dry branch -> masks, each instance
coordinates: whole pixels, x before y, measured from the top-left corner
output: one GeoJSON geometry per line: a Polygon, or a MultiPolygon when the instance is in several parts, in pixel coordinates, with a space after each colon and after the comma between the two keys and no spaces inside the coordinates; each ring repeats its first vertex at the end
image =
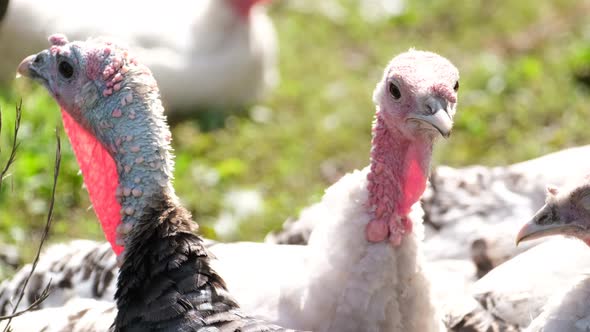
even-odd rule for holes
{"type": "MultiPolygon", "coordinates": [[[[15,106],[15,111],[16,115],[12,137],[12,141],[10,153],[5,165],[0,173],[0,190],[2,187],[2,183],[9,169],[14,162],[16,157],[16,152],[18,148],[19,144],[17,140],[18,134],[20,127],[21,120],[22,114],[22,100],[15,106]]],[[[0,135],[2,131],[2,111],[0,108],[0,135]]],[[[0,153],[2,152],[0,145],[0,153]]]]}
{"type": "MultiPolygon", "coordinates": [[[[19,316],[27,312],[35,309],[42,301],[46,299],[50,292],[51,280],[47,284],[39,297],[29,306],[23,310],[17,311],[19,305],[24,295],[27,285],[37,266],[42,248],[48,236],[52,221],[55,201],[56,188],[61,162],[61,141],[57,128],[56,131],[56,147],[52,191],[44,229],[30,272],[26,278],[20,291],[16,302],[14,305],[13,311],[10,315],[0,316],[0,321],[8,320],[3,332],[11,331],[10,326],[12,318],[19,316]]],[[[18,146],[17,137],[20,126],[22,101],[16,107],[16,117],[12,139],[11,151],[7,162],[0,175],[0,188],[5,175],[15,159],[18,146]]],[[[0,113],[0,134],[1,130],[1,111],[0,113]]]]}

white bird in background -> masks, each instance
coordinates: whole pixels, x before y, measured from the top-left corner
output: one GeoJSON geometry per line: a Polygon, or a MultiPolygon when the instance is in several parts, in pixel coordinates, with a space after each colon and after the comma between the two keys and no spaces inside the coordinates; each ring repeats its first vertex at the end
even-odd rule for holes
{"type": "Polygon", "coordinates": [[[197,108],[211,107],[216,108],[244,106],[259,100],[278,83],[277,58],[277,39],[274,27],[262,3],[269,0],[201,0],[197,1],[175,0],[160,2],[133,0],[122,1],[110,0],[96,2],[68,0],[40,1],[32,0],[0,0],[0,43],[1,47],[0,68],[0,82],[14,79],[14,69],[23,57],[46,46],[47,36],[57,31],[77,40],[100,36],[109,37],[128,47],[145,64],[150,67],[157,79],[167,112],[175,114],[193,111],[197,108]],[[5,17],[1,15],[3,6],[7,6],[5,17]]]}

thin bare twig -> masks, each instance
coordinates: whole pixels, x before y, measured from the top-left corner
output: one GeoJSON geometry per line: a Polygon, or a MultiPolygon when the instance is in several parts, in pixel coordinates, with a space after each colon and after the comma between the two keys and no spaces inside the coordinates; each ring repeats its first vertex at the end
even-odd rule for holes
{"type": "MultiPolygon", "coordinates": [[[[21,311],[17,312],[17,309],[24,295],[27,285],[37,266],[42,248],[48,236],[52,221],[55,201],[56,188],[58,179],[61,161],[61,141],[58,130],[56,128],[56,142],[57,142],[54,167],[53,183],[48,212],[45,226],[38,249],[29,274],[26,278],[20,291],[18,299],[15,304],[12,314],[4,317],[0,317],[0,321],[4,319],[9,319],[4,329],[4,332],[9,331],[12,318],[22,314],[33,309],[41,303],[49,294],[51,283],[51,279],[42,292],[40,297],[27,308],[21,311]]],[[[16,117],[20,122],[20,114],[16,117]]],[[[15,131],[18,131],[16,124],[15,126],[15,131]]]]}
{"type": "MultiPolygon", "coordinates": [[[[14,162],[16,157],[16,152],[20,143],[17,140],[18,134],[20,127],[22,112],[22,98],[18,104],[17,104],[15,109],[16,117],[14,125],[14,129],[12,137],[12,142],[10,154],[6,163],[4,167],[0,173],[0,190],[2,187],[2,181],[5,177],[9,169],[14,162]]],[[[2,129],[2,113],[0,109],[0,134],[2,129]]]]}
{"type": "MultiPolygon", "coordinates": [[[[0,321],[17,317],[25,313],[33,310],[42,302],[49,296],[50,289],[50,284],[48,284],[43,290],[39,297],[26,308],[10,315],[0,316],[0,321]]],[[[7,325],[7,327],[9,327],[10,321],[9,321],[7,325]]]]}

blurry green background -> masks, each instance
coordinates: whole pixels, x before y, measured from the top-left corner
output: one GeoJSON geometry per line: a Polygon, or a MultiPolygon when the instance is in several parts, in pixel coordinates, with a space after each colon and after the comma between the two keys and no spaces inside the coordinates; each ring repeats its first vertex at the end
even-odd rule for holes
{"type": "MultiPolygon", "coordinates": [[[[201,113],[197,119],[176,125],[173,130],[177,158],[176,187],[179,195],[198,220],[205,235],[224,240],[261,240],[267,232],[279,228],[286,218],[297,215],[301,208],[319,200],[324,189],[346,172],[366,165],[369,159],[370,127],[374,109],[371,99],[372,91],[389,59],[411,47],[438,52],[453,61],[461,72],[460,100],[454,135],[438,146],[434,163],[459,166],[477,163],[497,165],[520,161],[571,146],[590,143],[588,116],[590,107],[590,2],[571,0],[546,2],[532,1],[406,1],[404,11],[398,16],[366,18],[353,0],[274,1],[269,9],[280,38],[280,86],[262,103],[243,112],[222,114],[211,111],[201,113]]],[[[54,131],[57,126],[64,139],[64,153],[59,181],[54,223],[50,240],[54,242],[77,238],[103,238],[84,189],[77,165],[63,131],[57,105],[41,87],[22,80],[9,87],[0,89],[0,106],[4,114],[3,131],[0,137],[0,166],[7,159],[15,105],[22,97],[24,111],[17,159],[0,192],[0,243],[11,243],[24,250],[25,258],[30,257],[42,230],[51,187],[55,144],[54,131]]]]}

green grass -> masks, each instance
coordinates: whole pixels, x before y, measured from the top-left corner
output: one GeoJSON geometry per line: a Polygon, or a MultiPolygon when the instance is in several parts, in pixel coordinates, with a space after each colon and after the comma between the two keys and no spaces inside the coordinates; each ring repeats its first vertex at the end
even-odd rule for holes
{"type": "MultiPolygon", "coordinates": [[[[245,218],[236,232],[224,238],[261,240],[268,231],[278,228],[287,217],[296,216],[301,208],[318,200],[326,187],[343,173],[368,164],[371,119],[374,111],[370,96],[383,68],[392,56],[411,47],[435,51],[451,59],[461,71],[460,101],[453,137],[438,146],[434,163],[458,166],[479,163],[494,165],[516,162],[567,147],[590,142],[587,120],[590,102],[590,90],[582,83],[590,71],[590,24],[585,16],[590,6],[577,0],[545,2],[529,1],[472,1],[459,4],[455,1],[412,1],[403,16],[377,22],[366,22],[359,15],[353,1],[340,0],[345,10],[342,19],[332,20],[318,13],[295,11],[286,3],[277,1],[270,10],[280,37],[280,58],[281,84],[268,99],[244,114],[222,118],[209,114],[197,121],[180,123],[173,130],[177,158],[176,187],[180,197],[198,219],[206,236],[216,237],[213,225],[224,208],[224,194],[235,189],[256,189],[263,195],[263,211],[245,218]],[[203,130],[199,123],[220,124],[225,126],[216,130],[203,130]],[[263,122],[258,115],[267,113],[263,122]]],[[[16,162],[0,193],[0,242],[16,243],[27,253],[31,252],[42,228],[50,190],[55,143],[54,132],[61,124],[57,106],[40,87],[24,81],[0,90],[0,105],[5,114],[4,131],[1,140],[0,162],[7,157],[9,127],[14,106],[22,97],[24,110],[21,143],[16,162]]],[[[82,184],[77,165],[66,140],[51,241],[81,237],[98,239],[102,237],[82,184]]]]}

